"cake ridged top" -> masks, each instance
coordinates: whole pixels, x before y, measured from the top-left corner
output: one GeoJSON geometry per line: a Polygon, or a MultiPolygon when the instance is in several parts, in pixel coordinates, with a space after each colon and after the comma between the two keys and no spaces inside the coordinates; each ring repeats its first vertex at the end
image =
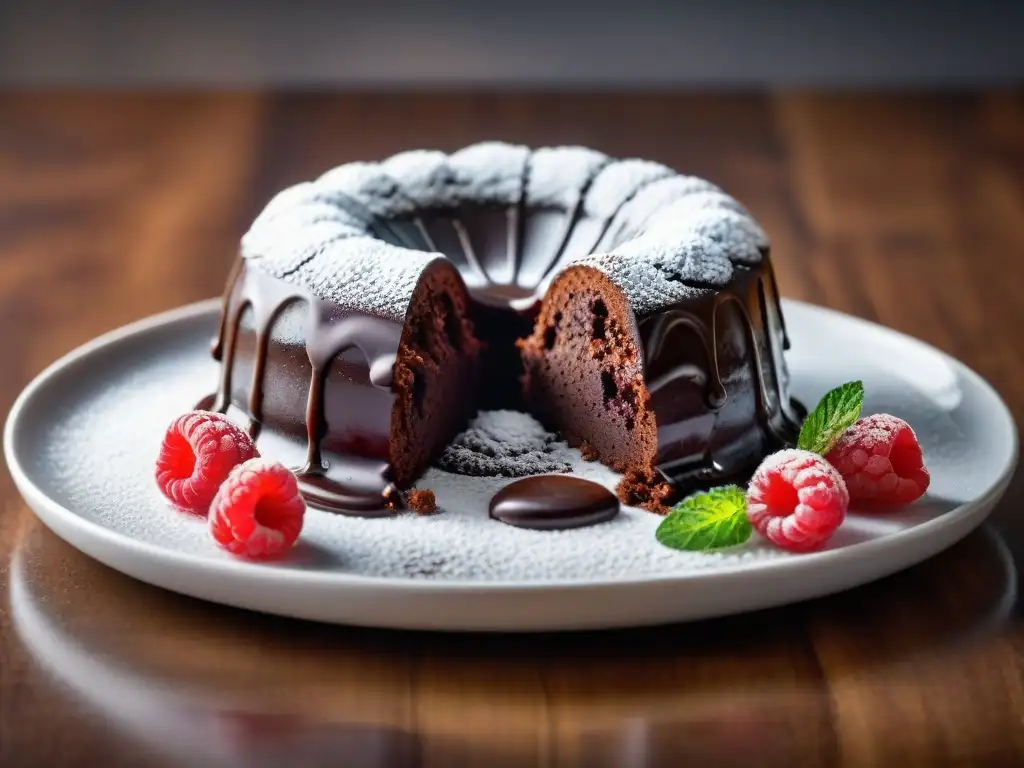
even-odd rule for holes
{"type": "Polygon", "coordinates": [[[423,219],[446,217],[470,221],[483,208],[503,207],[517,212],[507,226],[529,232],[534,218],[561,213],[565,232],[541,240],[543,253],[523,253],[518,232],[498,233],[502,248],[507,240],[510,268],[501,270],[503,280],[539,298],[553,276],[574,263],[598,268],[622,289],[636,313],[652,312],[700,292],[729,285],[735,265],[757,265],[769,243],[763,231],[739,203],[707,180],[679,174],[659,163],[636,159],[614,160],[596,151],[579,147],[529,148],[489,141],[449,154],[427,150],[405,151],[379,163],[352,162],[333,169],[316,180],[287,188],[272,199],[242,239],[242,255],[249,263],[281,279],[304,286],[319,298],[402,322],[423,269],[436,260],[449,258],[459,266],[475,261],[473,242],[466,243],[466,228],[459,231],[466,254],[455,257],[436,252],[430,236],[396,236],[395,222],[414,222],[424,231],[423,219]],[[541,269],[529,268],[531,285],[518,282],[519,266],[526,259],[540,260],[541,269]]]}

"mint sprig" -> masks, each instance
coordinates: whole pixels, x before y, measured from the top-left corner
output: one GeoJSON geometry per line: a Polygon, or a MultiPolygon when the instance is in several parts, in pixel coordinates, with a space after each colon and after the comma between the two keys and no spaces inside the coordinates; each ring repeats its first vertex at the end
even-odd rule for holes
{"type": "Polygon", "coordinates": [[[706,492],[690,496],[674,507],[656,530],[656,538],[662,544],[673,549],[692,551],[710,551],[738,545],[747,541],[751,536],[752,528],[746,514],[745,491],[737,486],[731,485],[712,489],[706,492]]]}
{"type": "Polygon", "coordinates": [[[860,380],[846,383],[828,392],[804,421],[799,434],[797,447],[824,456],[846,430],[859,418],[864,400],[864,386],[860,380]]]}

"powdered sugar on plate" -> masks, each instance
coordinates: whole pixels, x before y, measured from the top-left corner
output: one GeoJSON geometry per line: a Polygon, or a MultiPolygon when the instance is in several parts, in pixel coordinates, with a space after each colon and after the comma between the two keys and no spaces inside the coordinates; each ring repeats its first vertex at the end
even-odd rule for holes
{"type": "MultiPolygon", "coordinates": [[[[42,483],[46,494],[81,518],[131,539],[204,559],[232,559],[214,545],[204,520],[177,512],[164,501],[152,479],[155,456],[166,425],[214,387],[219,369],[209,356],[208,343],[217,321],[212,311],[127,338],[68,367],[33,407],[47,416],[39,428],[19,439],[25,473],[42,483]]],[[[653,536],[661,517],[628,507],[616,519],[592,527],[565,531],[533,531],[510,527],[487,517],[491,496],[513,479],[462,476],[431,468],[417,486],[434,490],[443,513],[429,517],[406,514],[380,519],[345,517],[310,509],[299,544],[285,561],[257,567],[407,579],[464,580],[494,583],[570,580],[586,581],[678,575],[795,557],[755,539],[739,548],[716,554],[679,552],[662,547],[653,536]]],[[[807,353],[792,359],[796,395],[811,401],[836,382],[860,375],[869,391],[865,410],[897,412],[917,430],[934,480],[927,500],[885,518],[851,515],[829,543],[830,550],[906,530],[946,512],[974,493],[963,478],[983,469],[958,423],[932,399],[861,356],[828,358],[821,346],[803,342],[807,353]]],[[[573,474],[613,487],[618,477],[601,464],[584,462],[577,451],[565,448],[573,474]]],[[[492,414],[482,421],[493,434],[508,418],[492,414]]]]}
{"type": "MultiPolygon", "coordinates": [[[[509,581],[610,578],[671,573],[786,555],[756,542],[728,554],[711,555],[675,552],[658,544],[653,533],[662,518],[645,511],[627,508],[612,521],[587,528],[553,532],[518,529],[488,518],[488,501],[512,478],[463,476],[433,468],[416,485],[433,490],[443,513],[424,518],[411,513],[375,519],[340,516],[310,508],[300,541],[287,560],[261,567],[327,570],[356,575],[404,578],[509,581]]],[[[169,508],[153,481],[154,461],[163,432],[174,417],[187,410],[216,384],[217,368],[208,353],[209,322],[150,348],[134,340],[133,367],[105,365],[101,358],[76,373],[77,394],[53,405],[51,427],[40,435],[39,461],[46,463],[53,496],[82,517],[137,540],[209,558],[231,559],[213,543],[205,521],[169,508]]],[[[505,433],[520,445],[532,445],[543,454],[549,438],[534,420],[507,411],[483,415],[474,426],[490,436],[505,433]]],[[[619,476],[599,464],[583,461],[578,451],[560,444],[550,454],[570,463],[572,473],[614,488],[619,476]]]]}
{"type": "Polygon", "coordinates": [[[473,419],[466,430],[456,437],[435,463],[439,469],[456,474],[480,477],[522,477],[535,474],[571,472],[573,456],[565,442],[559,440],[557,435],[546,431],[538,421],[528,414],[508,410],[484,411],[473,419]]]}

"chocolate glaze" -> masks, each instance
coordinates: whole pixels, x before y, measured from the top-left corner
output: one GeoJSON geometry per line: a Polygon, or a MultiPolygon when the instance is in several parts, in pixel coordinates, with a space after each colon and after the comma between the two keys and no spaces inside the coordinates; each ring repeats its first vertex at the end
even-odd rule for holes
{"type": "Polygon", "coordinates": [[[585,479],[562,475],[539,475],[525,478],[514,482],[504,488],[493,497],[489,506],[490,517],[506,524],[518,527],[541,530],[556,530],[583,527],[608,521],[617,515],[620,507],[618,499],[605,487],[585,479]]]}
{"type": "Polygon", "coordinates": [[[638,319],[638,331],[643,350],[645,379],[658,426],[658,454],[656,462],[659,471],[681,490],[741,479],[750,474],[766,453],[794,445],[802,417],[802,406],[784,397],[788,381],[782,361],[782,350],[788,347],[769,259],[766,253],[761,266],[739,267],[730,287],[638,319]]]}
{"type": "MultiPolygon", "coordinates": [[[[222,377],[216,395],[202,404],[223,412],[233,404],[248,416],[251,433],[259,436],[262,424],[287,437],[280,449],[294,457],[301,488],[311,502],[337,512],[386,515],[402,504],[402,494],[390,484],[387,451],[392,408],[391,373],[403,326],[375,316],[341,309],[301,288],[239,263],[229,277],[219,335],[212,352],[222,363],[222,377]],[[236,368],[249,366],[249,381],[237,381],[236,368]],[[295,381],[308,381],[308,391],[296,391],[295,381]],[[290,324],[293,332],[277,334],[279,326],[290,324]]],[[[636,319],[646,381],[658,427],[658,470],[677,486],[704,485],[749,474],[766,453],[795,442],[801,407],[783,398],[787,382],[781,351],[788,346],[768,253],[758,266],[737,267],[732,286],[636,319]]],[[[614,213],[593,217],[582,206],[586,185],[568,209],[474,204],[451,210],[424,211],[413,217],[383,221],[352,200],[351,213],[368,219],[368,231],[389,242],[444,254],[457,266],[474,300],[473,317],[478,333],[488,344],[484,365],[491,385],[482,407],[519,407],[522,398],[516,383],[523,367],[512,342],[530,333],[547,281],[571,260],[600,248],[615,248],[614,213]]]]}
{"type": "Polygon", "coordinates": [[[269,422],[287,439],[275,441],[275,455],[285,454],[292,460],[302,492],[310,502],[333,511],[371,516],[389,514],[403,505],[402,495],[390,484],[387,454],[391,410],[393,406],[392,371],[402,333],[402,325],[365,313],[340,310],[336,305],[320,300],[301,287],[284,282],[247,265],[234,272],[214,353],[223,362],[218,392],[200,402],[211,410],[226,412],[233,403],[248,416],[250,433],[258,439],[262,424],[269,422]],[[248,381],[235,383],[236,370],[244,364],[252,371],[248,381]],[[304,394],[294,390],[295,381],[309,382],[304,394]],[[267,361],[274,358],[274,377],[267,376],[267,361]],[[332,397],[324,397],[328,377],[331,381],[332,397]],[[243,338],[250,345],[239,352],[243,338]],[[302,436],[302,451],[295,449],[302,436]],[[289,322],[280,322],[287,312],[289,322]]]}

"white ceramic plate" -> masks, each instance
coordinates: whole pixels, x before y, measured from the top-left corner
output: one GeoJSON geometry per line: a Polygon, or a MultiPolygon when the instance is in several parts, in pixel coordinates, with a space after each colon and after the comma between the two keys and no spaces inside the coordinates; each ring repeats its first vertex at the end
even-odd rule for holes
{"type": "MultiPolygon", "coordinates": [[[[1017,460],[1016,428],[1005,405],[982,379],[958,362],[925,344],[870,323],[795,301],[784,304],[794,348],[788,358],[796,395],[810,403],[836,383],[860,377],[867,388],[866,412],[887,411],[904,417],[917,429],[933,479],[927,498],[895,514],[881,517],[852,513],[824,552],[792,556],[758,541],[724,554],[677,553],[659,546],[652,535],[660,518],[638,510],[626,510],[612,523],[566,532],[522,531],[486,519],[486,500],[505,481],[460,478],[432,470],[423,483],[435,489],[445,513],[428,519],[407,515],[381,520],[358,520],[310,510],[299,547],[282,563],[260,564],[236,560],[214,547],[202,521],[174,511],[163,501],[152,481],[153,460],[165,425],[213,388],[217,368],[207,353],[220,305],[212,300],[144,320],[93,341],[49,367],[18,397],[5,428],[5,453],[12,476],[29,505],[54,532],[91,557],[142,581],[214,602],[300,618],[383,627],[419,629],[533,631],[634,626],[727,615],[817,597],[868,582],[914,564],[946,548],[980,524],[1006,489],[1017,460]]],[[[598,465],[578,463],[578,472],[610,484],[615,478],[598,465]]]]}

